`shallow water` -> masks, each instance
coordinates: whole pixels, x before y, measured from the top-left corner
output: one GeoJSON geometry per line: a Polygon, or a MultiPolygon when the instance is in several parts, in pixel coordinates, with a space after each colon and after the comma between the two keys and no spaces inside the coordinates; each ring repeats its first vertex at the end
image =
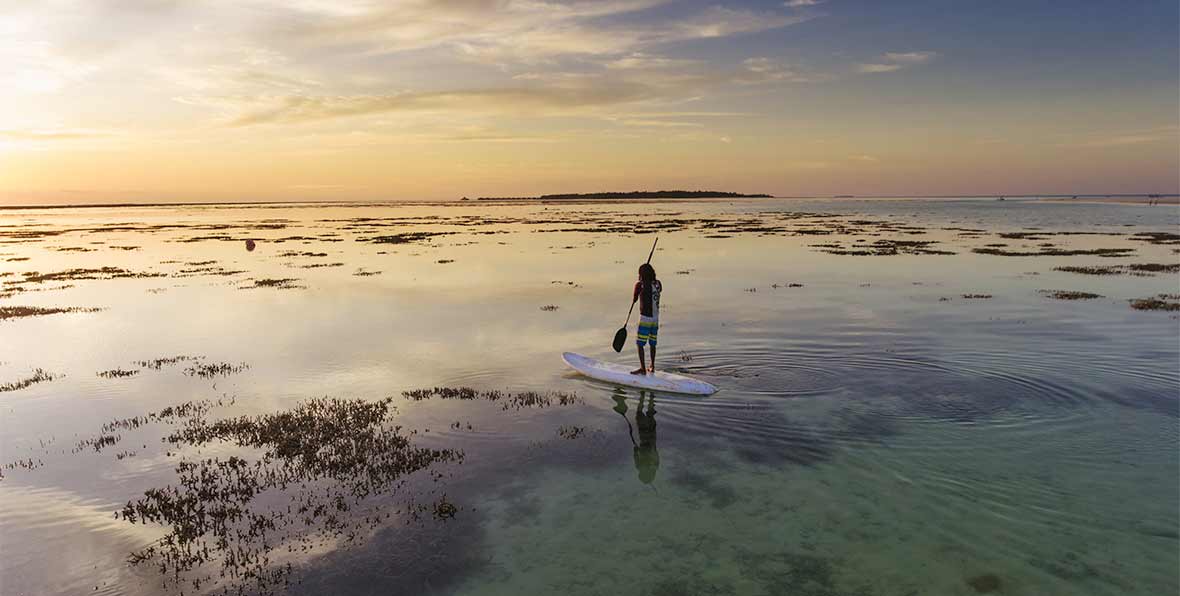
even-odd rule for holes
{"type": "Polygon", "coordinates": [[[1175,239],[1153,244],[1137,233],[1178,231],[1177,207],[1010,201],[836,201],[764,200],[593,204],[308,205],[0,211],[0,306],[102,308],[0,320],[0,387],[44,372],[53,377],[0,395],[0,594],[298,593],[455,594],[1166,594],[1180,591],[1180,325],[1175,312],[1133,310],[1128,300],[1180,292],[1178,274],[1092,276],[1053,270],[1056,266],[1180,263],[1175,239]],[[708,399],[646,394],[599,384],[568,373],[558,356],[565,350],[631,363],[635,348],[609,349],[653,231],[660,237],[654,262],[663,284],[659,365],[722,387],[708,399]],[[240,508],[223,535],[178,519],[144,524],[114,514],[129,504],[170,489],[240,508]],[[1002,256],[971,252],[990,243],[1011,251],[1132,249],[1128,256],[1002,256]],[[187,566],[164,546],[138,565],[127,559],[172,532],[202,554],[187,566]],[[923,250],[954,254],[845,255],[881,240],[934,241],[923,250]],[[104,425],[188,402],[205,404],[199,415],[167,415],[103,430],[104,425]],[[404,390],[466,386],[485,393],[412,399],[404,390]],[[80,268],[107,279],[38,279],[38,275],[80,268]],[[1090,300],[1056,300],[1038,290],[1078,290],[1102,295],[1090,300]],[[376,244],[372,238],[423,232],[446,234],[376,244]],[[178,356],[197,358],[145,367],[135,363],[178,356]],[[116,368],[133,376],[98,376],[116,368]]]}

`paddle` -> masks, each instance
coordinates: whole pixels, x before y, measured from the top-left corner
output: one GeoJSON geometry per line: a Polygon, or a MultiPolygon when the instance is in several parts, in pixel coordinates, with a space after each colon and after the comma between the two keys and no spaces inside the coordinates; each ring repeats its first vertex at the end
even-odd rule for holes
{"type": "MultiPolygon", "coordinates": [[[[613,342],[613,347],[616,352],[621,352],[622,349],[627,337],[627,327],[629,323],[629,319],[632,314],[636,301],[632,301],[625,323],[616,333],[613,342]]],[[[650,263],[655,249],[658,242],[658,236],[654,242],[646,263],[650,263]]]]}

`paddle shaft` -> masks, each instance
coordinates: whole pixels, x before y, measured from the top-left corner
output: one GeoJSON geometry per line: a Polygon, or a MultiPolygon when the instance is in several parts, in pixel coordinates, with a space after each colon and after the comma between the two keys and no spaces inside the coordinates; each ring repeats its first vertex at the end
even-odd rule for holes
{"type": "Polygon", "coordinates": [[[629,319],[633,312],[634,306],[637,301],[638,300],[634,301],[633,301],[630,308],[624,325],[623,328],[626,328],[629,324],[629,319]]]}

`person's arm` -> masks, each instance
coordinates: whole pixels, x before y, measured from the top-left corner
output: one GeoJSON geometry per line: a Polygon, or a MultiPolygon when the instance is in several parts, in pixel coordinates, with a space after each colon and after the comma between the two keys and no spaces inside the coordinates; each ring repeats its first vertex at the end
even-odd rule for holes
{"type": "Polygon", "coordinates": [[[639,299],[641,291],[642,286],[642,282],[637,282],[634,288],[633,299],[633,303],[639,299]]]}

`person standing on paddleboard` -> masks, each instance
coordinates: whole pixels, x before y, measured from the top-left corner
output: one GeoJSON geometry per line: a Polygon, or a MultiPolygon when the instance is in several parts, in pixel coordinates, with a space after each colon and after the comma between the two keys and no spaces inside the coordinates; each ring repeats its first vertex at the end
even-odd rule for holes
{"type": "Polygon", "coordinates": [[[659,303],[662,290],[662,284],[656,277],[656,272],[649,262],[639,266],[638,274],[639,278],[635,286],[633,296],[633,302],[640,301],[640,317],[636,338],[640,367],[631,374],[646,374],[650,372],[655,373],[656,348],[658,331],[658,319],[659,303]],[[649,369],[645,360],[644,348],[645,344],[650,345],[651,364],[649,369]]]}

